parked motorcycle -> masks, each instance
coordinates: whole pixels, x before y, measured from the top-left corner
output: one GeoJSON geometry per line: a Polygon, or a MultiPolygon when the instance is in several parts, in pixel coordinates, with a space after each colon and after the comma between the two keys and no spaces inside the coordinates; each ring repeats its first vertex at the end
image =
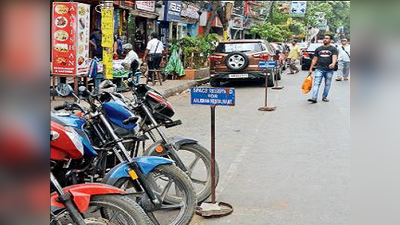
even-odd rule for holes
{"type": "MultiPolygon", "coordinates": [[[[176,162],[176,165],[188,175],[194,184],[198,201],[200,203],[207,199],[211,194],[211,153],[196,140],[190,138],[178,136],[168,137],[161,129],[161,127],[169,128],[183,124],[179,119],[175,121],[171,119],[174,113],[172,106],[162,95],[147,85],[143,84],[136,85],[130,80],[127,81],[132,91],[133,99],[129,101],[121,95],[113,94],[130,106],[130,108],[141,120],[139,127],[140,136],[149,136],[154,143],[144,151],[143,155],[150,156],[157,156],[169,158],[176,162]],[[154,130],[161,139],[157,140],[154,130]]],[[[131,150],[133,155],[137,156],[139,151],[140,143],[131,138],[129,130],[118,130],[118,135],[124,137],[127,148],[131,150]]],[[[217,163],[216,166],[216,185],[219,179],[219,171],[217,163]]],[[[107,101],[116,101],[114,97],[110,97],[107,101]]],[[[143,146],[146,138],[142,138],[143,146]]]]}
{"type": "Polygon", "coordinates": [[[136,126],[137,118],[127,107],[123,102],[107,102],[99,99],[105,98],[107,92],[96,96],[89,93],[85,90],[81,90],[87,94],[87,100],[91,108],[86,109],[76,102],[68,102],[63,105],[54,107],[55,111],[63,109],[69,111],[77,110],[83,113],[81,117],[71,114],[62,116],[62,119],[72,126],[87,134],[93,147],[97,151],[86,154],[94,156],[90,159],[86,159],[83,165],[79,165],[81,169],[74,170],[78,175],[72,177],[82,177],[87,178],[89,176],[92,181],[96,181],[100,180],[104,183],[123,188],[129,192],[133,192],[138,194],[135,199],[146,212],[155,224],[171,224],[185,225],[189,223],[194,214],[196,202],[196,195],[189,177],[182,171],[174,165],[172,160],[159,157],[140,157],[132,158],[122,143],[123,139],[119,138],[115,131],[117,129],[126,129],[133,132],[136,126]]]}
{"type": "MultiPolygon", "coordinates": [[[[87,184],[75,185],[62,188],[55,176],[50,171],[51,184],[54,191],[51,195],[51,202],[50,225],[70,224],[85,225],[91,224],[102,225],[118,224],[129,225],[133,224],[142,225],[150,225],[150,220],[141,207],[129,197],[122,195],[126,192],[110,185],[100,184],[87,184]]],[[[73,159],[78,159],[84,156],[84,144],[88,149],[91,145],[86,145],[85,141],[75,130],[59,120],[55,119],[51,121],[51,157],[50,157],[52,164],[66,164],[73,159]]]]}

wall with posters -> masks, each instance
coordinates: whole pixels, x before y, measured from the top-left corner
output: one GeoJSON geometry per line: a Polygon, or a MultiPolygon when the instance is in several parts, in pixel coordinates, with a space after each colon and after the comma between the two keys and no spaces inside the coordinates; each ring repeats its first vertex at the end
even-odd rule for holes
{"type": "Polygon", "coordinates": [[[90,5],[79,3],[74,3],[71,2],[67,3],[53,3],[52,33],[52,71],[54,74],[71,75],[82,74],[87,73],[89,65],[89,52],[90,10],[90,5]]]}

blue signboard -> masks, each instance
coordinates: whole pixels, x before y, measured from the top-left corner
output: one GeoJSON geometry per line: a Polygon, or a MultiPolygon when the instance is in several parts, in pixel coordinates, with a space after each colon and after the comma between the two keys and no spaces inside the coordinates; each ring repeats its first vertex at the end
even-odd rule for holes
{"type": "Polygon", "coordinates": [[[196,87],[191,89],[191,104],[206,105],[211,105],[230,106],[234,106],[235,104],[235,89],[233,88],[212,88],[200,87],[196,87]]]}
{"type": "Polygon", "coordinates": [[[276,62],[274,61],[259,61],[259,68],[275,68],[276,66],[276,62]]]}
{"type": "Polygon", "coordinates": [[[180,1],[167,1],[165,7],[164,21],[169,21],[180,22],[181,20],[182,2],[180,1]]]}

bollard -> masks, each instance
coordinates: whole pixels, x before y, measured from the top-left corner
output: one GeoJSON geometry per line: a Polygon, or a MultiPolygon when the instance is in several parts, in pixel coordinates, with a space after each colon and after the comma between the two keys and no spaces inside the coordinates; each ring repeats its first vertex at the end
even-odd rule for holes
{"type": "MultiPolygon", "coordinates": [[[[276,79],[274,79],[275,81],[275,86],[273,87],[271,88],[275,90],[280,90],[284,88],[283,86],[279,86],[278,81],[278,76],[277,75],[273,77],[276,79]]],[[[278,68],[276,68],[273,70],[278,70],[278,68]]],[[[281,73],[280,74],[281,76],[281,73]]]]}
{"type": "MultiPolygon", "coordinates": [[[[268,75],[269,74],[265,73],[267,74],[265,80],[266,78],[265,85],[265,104],[264,106],[259,108],[258,110],[261,111],[272,111],[276,110],[276,106],[268,106],[268,75]]],[[[266,70],[264,71],[266,72],[266,70]]]]}

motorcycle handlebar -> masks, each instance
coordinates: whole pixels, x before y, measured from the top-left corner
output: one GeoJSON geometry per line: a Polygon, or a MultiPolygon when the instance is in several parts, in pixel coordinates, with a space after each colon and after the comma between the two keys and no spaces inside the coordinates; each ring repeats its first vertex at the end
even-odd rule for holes
{"type": "Polygon", "coordinates": [[[53,109],[57,111],[65,109],[67,107],[67,103],[62,104],[64,105],[59,105],[54,107],[53,109]]]}
{"type": "Polygon", "coordinates": [[[127,119],[122,121],[123,124],[126,125],[132,123],[136,123],[137,122],[139,118],[135,116],[133,116],[127,119]]]}
{"type": "Polygon", "coordinates": [[[77,109],[83,112],[84,113],[86,113],[86,111],[83,107],[78,104],[74,102],[66,102],[62,105],[59,105],[54,107],[53,109],[57,111],[62,110],[64,109],[69,110],[77,109]]]}

